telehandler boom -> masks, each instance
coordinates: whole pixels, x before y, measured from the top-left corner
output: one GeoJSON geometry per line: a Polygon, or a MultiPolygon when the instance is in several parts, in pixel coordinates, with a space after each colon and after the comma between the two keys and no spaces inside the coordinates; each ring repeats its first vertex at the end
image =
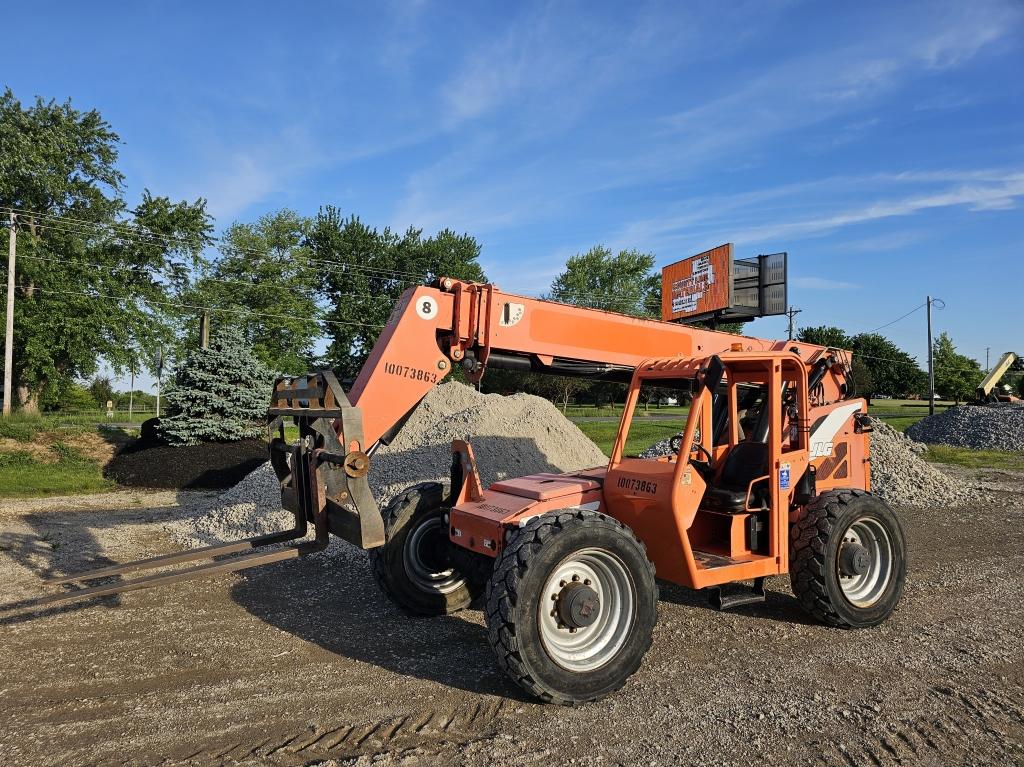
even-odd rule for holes
{"type": "Polygon", "coordinates": [[[655,577],[707,592],[719,609],[764,599],[764,578],[789,572],[797,600],[815,617],[837,627],[873,626],[888,617],[901,596],[905,572],[904,536],[897,518],[881,500],[871,495],[867,406],[850,391],[848,352],[793,341],[765,340],[506,294],[495,286],[443,278],[433,285],[411,288],[401,298],[348,393],[330,371],[277,380],[269,412],[271,461],[282,485],[282,505],[296,516],[292,531],[56,578],[53,583],[68,583],[203,559],[214,561],[191,569],[57,594],[32,605],[51,604],[234,570],[309,553],[326,547],[331,533],[369,551],[375,577],[385,592],[407,612],[426,616],[454,612],[484,595],[489,639],[500,665],[516,683],[543,700],[569,704],[597,699],[621,687],[638,666],[651,640],[658,605],[655,577]],[[489,367],[628,382],[629,392],[609,464],[570,474],[538,474],[482,486],[469,442],[454,442],[451,483],[420,483],[399,496],[381,513],[366,481],[376,449],[391,442],[422,398],[459,364],[470,381],[479,381],[489,367]],[[647,387],[675,392],[693,401],[666,455],[650,459],[627,454],[626,444],[636,404],[647,387]],[[216,558],[300,538],[298,545],[224,559],[216,558]],[[298,425],[298,441],[285,440],[286,420],[298,425]]]}

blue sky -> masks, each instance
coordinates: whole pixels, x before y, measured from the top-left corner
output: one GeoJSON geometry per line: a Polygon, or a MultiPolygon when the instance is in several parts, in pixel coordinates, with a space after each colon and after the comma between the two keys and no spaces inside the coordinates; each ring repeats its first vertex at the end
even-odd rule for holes
{"type": "MultiPolygon", "coordinates": [[[[133,3],[102,14],[88,3],[50,3],[45,24],[29,4],[6,8],[5,26],[18,32],[0,46],[0,77],[25,101],[38,94],[98,108],[121,135],[129,191],[207,198],[219,228],[285,206],[312,215],[322,204],[335,204],[375,225],[468,231],[482,243],[486,273],[506,291],[542,292],[570,255],[599,243],[654,252],[662,265],[729,240],[740,257],[785,250],[790,253],[790,302],[803,309],[800,325],[837,324],[852,331],[873,330],[912,309],[930,292],[947,303],[935,318],[937,329],[950,331],[961,350],[984,363],[985,351],[1024,350],[1020,303],[1024,281],[1024,3],[975,1],[946,3],[377,3],[133,3]]],[[[924,314],[919,311],[884,332],[924,360],[924,314]]],[[[785,333],[784,318],[766,318],[747,326],[750,333],[771,338],[785,333]]]]}

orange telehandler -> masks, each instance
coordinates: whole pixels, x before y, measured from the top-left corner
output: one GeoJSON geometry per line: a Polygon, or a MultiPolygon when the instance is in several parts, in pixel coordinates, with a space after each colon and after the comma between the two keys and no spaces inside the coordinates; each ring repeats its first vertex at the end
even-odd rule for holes
{"type": "Polygon", "coordinates": [[[212,558],[195,568],[64,593],[36,602],[48,604],[124,591],[301,556],[326,547],[331,533],[369,551],[374,575],[386,593],[407,612],[422,615],[447,614],[483,598],[489,637],[499,664],[515,682],[542,700],[566,704],[595,700],[619,688],[638,667],[650,643],[656,619],[657,578],[707,592],[719,609],[764,599],[764,578],[789,572],[797,600],[813,617],[836,627],[871,627],[886,619],[902,596],[905,574],[905,538],[896,515],[870,491],[869,423],[864,400],[851,398],[847,352],[793,341],[769,341],[505,294],[493,285],[446,279],[405,292],[348,393],[330,371],[277,380],[269,410],[271,462],[281,483],[283,506],[296,514],[294,530],[67,576],[50,582],[67,583],[212,558]],[[367,483],[375,450],[391,441],[422,398],[458,365],[475,382],[491,367],[628,381],[628,398],[608,465],[568,474],[538,474],[482,486],[470,442],[454,442],[451,483],[422,483],[401,494],[381,513],[367,483]],[[645,389],[683,394],[692,404],[664,456],[640,458],[626,449],[634,410],[645,389]],[[219,558],[301,538],[297,545],[219,558]],[[299,426],[296,442],[284,439],[288,420],[299,426]]]}

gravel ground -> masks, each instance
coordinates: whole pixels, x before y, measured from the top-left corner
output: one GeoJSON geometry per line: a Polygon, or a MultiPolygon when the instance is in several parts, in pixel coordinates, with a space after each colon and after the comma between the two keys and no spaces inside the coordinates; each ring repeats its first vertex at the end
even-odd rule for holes
{"type": "Polygon", "coordinates": [[[1001,403],[1001,404],[957,406],[920,420],[907,429],[907,435],[918,442],[982,449],[1024,452],[1024,404],[1001,403]]]}
{"type": "MultiPolygon", "coordinates": [[[[892,619],[875,629],[847,632],[810,623],[796,606],[785,578],[770,579],[768,602],[720,614],[709,609],[703,595],[663,583],[654,644],[638,674],[616,696],[576,709],[554,708],[529,701],[499,672],[485,640],[481,613],[471,610],[448,618],[413,619],[403,616],[374,588],[365,560],[342,557],[343,542],[316,556],[204,581],[127,594],[30,616],[0,615],[0,765],[41,767],[75,765],[470,765],[747,765],[753,763],[843,765],[1008,765],[1024,763],[1024,628],[1017,608],[1024,595],[1024,473],[957,470],[957,476],[985,486],[993,499],[969,504],[950,514],[946,506],[899,509],[911,550],[906,597],[892,619]]],[[[160,494],[155,505],[73,510],[67,499],[0,505],[0,601],[9,602],[39,594],[41,577],[100,561],[121,560],[176,548],[163,529],[168,520],[197,515],[208,500],[181,493],[174,502],[160,494]]]]}
{"type": "MultiPolygon", "coordinates": [[[[450,478],[452,440],[470,438],[484,485],[504,478],[546,471],[572,471],[607,464],[607,459],[588,438],[547,400],[522,393],[505,398],[496,394],[481,394],[472,388],[458,383],[447,383],[432,390],[414,412],[392,444],[379,450],[371,460],[370,486],[382,510],[393,496],[418,482],[450,478]]],[[[213,542],[257,535],[291,526],[294,516],[280,509],[280,488],[268,463],[257,469],[210,507],[192,518],[173,522],[168,529],[183,546],[204,546],[213,542]]]]}
{"type": "MultiPolygon", "coordinates": [[[[959,506],[979,497],[980,490],[977,481],[962,477],[952,477],[920,457],[927,450],[927,446],[916,442],[878,419],[872,419],[874,430],[871,435],[872,492],[896,506],[959,506]]],[[[651,446],[640,455],[645,459],[670,454],[669,440],[663,440],[651,446]]]]}

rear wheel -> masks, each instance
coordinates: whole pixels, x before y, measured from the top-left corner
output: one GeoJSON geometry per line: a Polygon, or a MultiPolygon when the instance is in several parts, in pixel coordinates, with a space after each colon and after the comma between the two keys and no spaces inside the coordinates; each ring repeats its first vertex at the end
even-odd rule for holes
{"type": "Polygon", "coordinates": [[[898,519],[889,506],[879,498],[861,490],[827,491],[813,499],[791,531],[790,555],[792,587],[801,604],[812,616],[830,625],[855,628],[877,625],[889,617],[902,596],[906,572],[905,537],[898,519]]]}
{"type": "Polygon", "coordinates": [[[529,693],[550,703],[573,704],[599,699],[619,689],[636,670],[650,645],[656,618],[657,592],[653,568],[642,545],[628,528],[612,518],[593,512],[571,509],[537,516],[515,533],[499,557],[489,584],[486,612],[489,640],[501,668],[529,693]]]}
{"type": "Polygon", "coordinates": [[[369,555],[375,579],[387,595],[404,610],[415,615],[443,615],[465,608],[483,592],[490,569],[490,559],[463,550],[450,542],[443,503],[447,495],[447,486],[436,481],[415,485],[391,501],[383,514],[387,542],[381,547],[370,550],[369,555]]]}

